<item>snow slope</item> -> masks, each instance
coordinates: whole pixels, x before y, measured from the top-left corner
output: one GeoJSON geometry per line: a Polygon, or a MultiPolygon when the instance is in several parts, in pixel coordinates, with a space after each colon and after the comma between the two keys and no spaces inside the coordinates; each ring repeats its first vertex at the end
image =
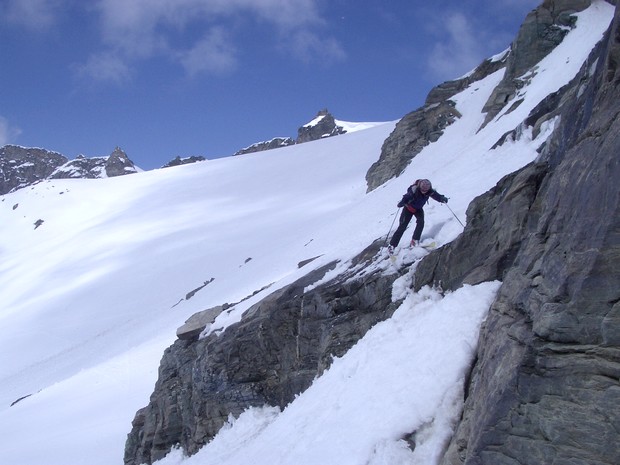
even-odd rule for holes
{"type": "MultiPolygon", "coordinates": [[[[443,138],[423,150],[402,175],[367,195],[364,177],[395,123],[385,123],[336,137],[274,150],[102,180],[61,180],[45,182],[0,198],[0,463],[16,465],[122,464],[124,443],[135,411],[148,403],[163,350],[174,341],[176,328],[195,312],[226,302],[238,302],[260,289],[270,286],[218,318],[212,329],[222,329],[239,318],[243,311],[269,293],[333,259],[341,259],[341,270],[348,260],[377,238],[385,236],[396,215],[396,204],[413,178],[428,177],[463,222],[468,202],[494,185],[504,175],[536,159],[536,150],[554,128],[551,121],[535,141],[527,129],[519,139],[490,150],[500,136],[516,127],[540,100],[571,80],[610,22],[614,8],[599,0],[579,15],[578,26],[552,54],[542,61],[528,86],[522,89],[524,102],[511,114],[501,114],[480,133],[481,109],[504,71],[476,83],[454,98],[463,117],[445,130],[443,138]],[[316,256],[321,257],[300,269],[297,263],[316,256]],[[213,280],[188,300],[187,293],[213,280]]],[[[377,326],[282,413],[270,408],[247,411],[193,458],[185,459],[178,450],[160,462],[165,465],[181,463],[247,464],[250,456],[255,464],[337,464],[431,463],[450,434],[452,421],[458,412],[463,375],[476,345],[477,331],[497,287],[497,282],[463,289],[443,297],[431,290],[411,295],[406,275],[394,287],[395,296],[406,298],[392,319],[377,326]],[[412,454],[399,438],[418,427],[423,430],[423,444],[412,454]]],[[[441,245],[454,239],[463,229],[447,207],[432,202],[426,209],[427,219],[423,240],[433,238],[441,245]]],[[[425,251],[402,249],[399,257],[421,257],[425,251]]]]}

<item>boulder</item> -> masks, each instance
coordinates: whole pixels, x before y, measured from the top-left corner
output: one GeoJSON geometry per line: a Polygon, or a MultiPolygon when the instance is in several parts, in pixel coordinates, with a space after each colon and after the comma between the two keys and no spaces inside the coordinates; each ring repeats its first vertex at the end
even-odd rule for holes
{"type": "Polygon", "coordinates": [[[185,324],[178,328],[176,332],[178,338],[184,340],[189,340],[196,339],[208,325],[212,324],[219,314],[226,308],[223,304],[197,313],[191,316],[185,323],[185,324]]]}

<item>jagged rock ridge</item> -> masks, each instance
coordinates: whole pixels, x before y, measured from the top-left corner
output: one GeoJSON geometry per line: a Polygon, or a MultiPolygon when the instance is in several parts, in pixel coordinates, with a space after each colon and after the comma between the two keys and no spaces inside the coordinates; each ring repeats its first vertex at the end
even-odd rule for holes
{"type": "Polygon", "coordinates": [[[207,160],[203,156],[199,156],[183,157],[178,156],[174,158],[174,159],[162,166],[162,168],[166,168],[170,167],[177,166],[194,163],[207,160]]]}
{"type": "Polygon", "coordinates": [[[109,157],[94,157],[88,158],[81,155],[59,167],[48,177],[52,179],[80,178],[93,179],[108,177],[113,177],[136,173],[137,169],[133,163],[122,149],[116,147],[109,157]]]}
{"type": "Polygon", "coordinates": [[[509,50],[495,57],[485,60],[471,73],[460,79],[446,82],[432,89],[422,107],[406,115],[399,121],[390,137],[385,141],[380,158],[369,170],[366,177],[369,191],[373,190],[388,180],[402,173],[412,159],[426,146],[435,141],[443,134],[443,130],[460,116],[454,107],[454,103],[450,98],[467,87],[502,68],[506,70],[501,82],[494,90],[483,110],[487,114],[482,127],[487,124],[507,105],[518,106],[521,101],[518,97],[518,90],[524,86],[528,78],[527,73],[535,73],[535,65],[552,51],[562,40],[570,27],[574,27],[575,18],[571,15],[586,8],[591,4],[591,0],[573,0],[551,1],[547,0],[527,16],[509,50]]]}
{"type": "Polygon", "coordinates": [[[298,129],[298,136],[295,143],[303,143],[337,135],[346,133],[345,129],[337,124],[334,118],[327,109],[320,110],[315,119],[298,129]]]}
{"type": "Polygon", "coordinates": [[[284,147],[295,144],[295,140],[289,137],[277,137],[267,141],[261,142],[253,144],[247,147],[236,152],[234,155],[240,155],[274,149],[284,147]]]}
{"type": "Polygon", "coordinates": [[[324,138],[346,133],[347,131],[333,116],[327,109],[321,109],[313,120],[299,128],[297,137],[295,140],[289,137],[280,137],[274,138],[269,141],[258,142],[238,151],[233,155],[239,155],[258,152],[318,140],[324,138]]]}
{"type": "Polygon", "coordinates": [[[52,152],[39,148],[28,148],[12,145],[7,145],[0,148],[0,195],[25,187],[37,181],[48,178],[59,166],[61,166],[69,160],[60,153],[52,152]]]}
{"type": "Polygon", "coordinates": [[[46,179],[88,178],[89,179],[119,176],[139,172],[134,164],[118,146],[108,157],[98,157],[88,158],[81,155],[73,160],[69,160],[63,155],[58,153],[39,148],[29,148],[12,145],[7,145],[0,148],[0,195],[8,193],[46,179]]]}

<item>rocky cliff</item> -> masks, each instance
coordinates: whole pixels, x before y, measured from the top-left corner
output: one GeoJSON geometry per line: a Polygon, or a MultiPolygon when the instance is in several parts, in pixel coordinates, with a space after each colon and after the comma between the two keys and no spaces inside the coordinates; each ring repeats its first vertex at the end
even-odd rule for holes
{"type": "MultiPolygon", "coordinates": [[[[583,464],[610,465],[620,463],[620,421],[617,406],[620,401],[620,198],[618,153],[620,149],[620,69],[620,18],[617,12],[611,29],[572,82],[540,103],[523,124],[536,130],[543,122],[555,117],[556,131],[542,148],[537,161],[508,176],[470,205],[465,231],[453,242],[431,253],[415,267],[414,287],[440,284],[445,290],[496,279],[503,283],[482,330],[475,364],[466,386],[464,414],[442,458],[443,465],[583,464]]],[[[304,294],[305,285],[318,279],[327,269],[319,270],[253,306],[238,323],[216,337],[179,339],[163,356],[158,383],[148,405],[137,413],[126,445],[125,464],[152,463],[178,443],[191,455],[212,438],[229,414],[236,415],[249,406],[269,404],[283,407],[330,364],[330,354],[342,355],[375,323],[390,316],[398,302],[391,303],[391,286],[398,274],[365,273],[381,243],[376,242],[356,258],[352,270],[304,294]]],[[[409,160],[408,149],[429,142],[451,118],[457,117],[448,100],[465,83],[456,81],[436,88],[429,97],[432,108],[422,109],[394,130],[390,146],[395,155],[382,158],[369,175],[369,189],[384,177],[396,175],[409,160]]],[[[587,6],[590,2],[546,1],[532,18],[567,18],[562,13],[587,6]]],[[[519,61],[525,45],[513,46],[512,56],[486,62],[476,71],[480,76],[492,69],[519,61]]],[[[550,31],[543,20],[539,28],[526,25],[522,31],[550,31]]],[[[528,43],[520,33],[518,43],[528,43]]]]}
{"type": "MultiPolygon", "coordinates": [[[[620,188],[615,180],[619,177],[620,124],[618,120],[620,93],[620,18],[617,12],[609,37],[591,57],[589,64],[563,94],[564,104],[559,112],[561,124],[541,154],[539,166],[526,168],[489,196],[496,205],[496,221],[509,220],[515,228],[512,233],[499,228],[508,240],[504,257],[511,265],[502,269],[503,284],[482,331],[478,357],[469,388],[463,418],[443,460],[442,464],[539,464],[543,463],[616,464],[620,459],[620,303],[620,188]],[[522,206],[521,218],[515,221],[511,218],[513,198],[522,206]]],[[[472,206],[469,213],[480,221],[483,207],[472,206]]],[[[438,253],[434,261],[439,264],[455,250],[438,253]]],[[[421,278],[422,283],[430,277],[427,270],[421,278]]],[[[426,265],[438,271],[442,266],[426,265]]]]}
{"type": "Polygon", "coordinates": [[[136,414],[126,445],[125,464],[151,463],[163,457],[173,445],[180,444],[188,454],[194,453],[217,433],[231,414],[237,416],[250,406],[272,405],[283,408],[308,387],[330,364],[333,357],[342,355],[376,323],[391,316],[397,305],[391,302],[391,285],[398,275],[386,276],[379,272],[363,275],[380,246],[379,242],[372,245],[358,257],[354,264],[359,270],[341,276],[310,292],[304,292],[304,288],[320,279],[331,267],[327,266],[276,292],[248,310],[241,321],[220,334],[215,333],[198,340],[199,330],[193,339],[180,339],[165,352],[159,371],[159,377],[149,404],[136,414]]]}
{"type": "Polygon", "coordinates": [[[0,148],[0,195],[25,187],[37,181],[48,178],[59,166],[61,166],[69,160],[61,154],[49,151],[39,148],[28,148],[12,145],[7,145],[0,148]]]}

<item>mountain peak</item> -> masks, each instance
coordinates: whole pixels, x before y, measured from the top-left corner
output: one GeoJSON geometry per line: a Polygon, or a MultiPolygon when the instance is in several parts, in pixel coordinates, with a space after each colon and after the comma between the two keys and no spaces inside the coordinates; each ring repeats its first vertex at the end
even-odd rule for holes
{"type": "Polygon", "coordinates": [[[346,130],[341,126],[337,125],[336,121],[332,114],[325,108],[319,111],[313,120],[299,128],[296,143],[302,143],[346,133],[346,130]]]}

